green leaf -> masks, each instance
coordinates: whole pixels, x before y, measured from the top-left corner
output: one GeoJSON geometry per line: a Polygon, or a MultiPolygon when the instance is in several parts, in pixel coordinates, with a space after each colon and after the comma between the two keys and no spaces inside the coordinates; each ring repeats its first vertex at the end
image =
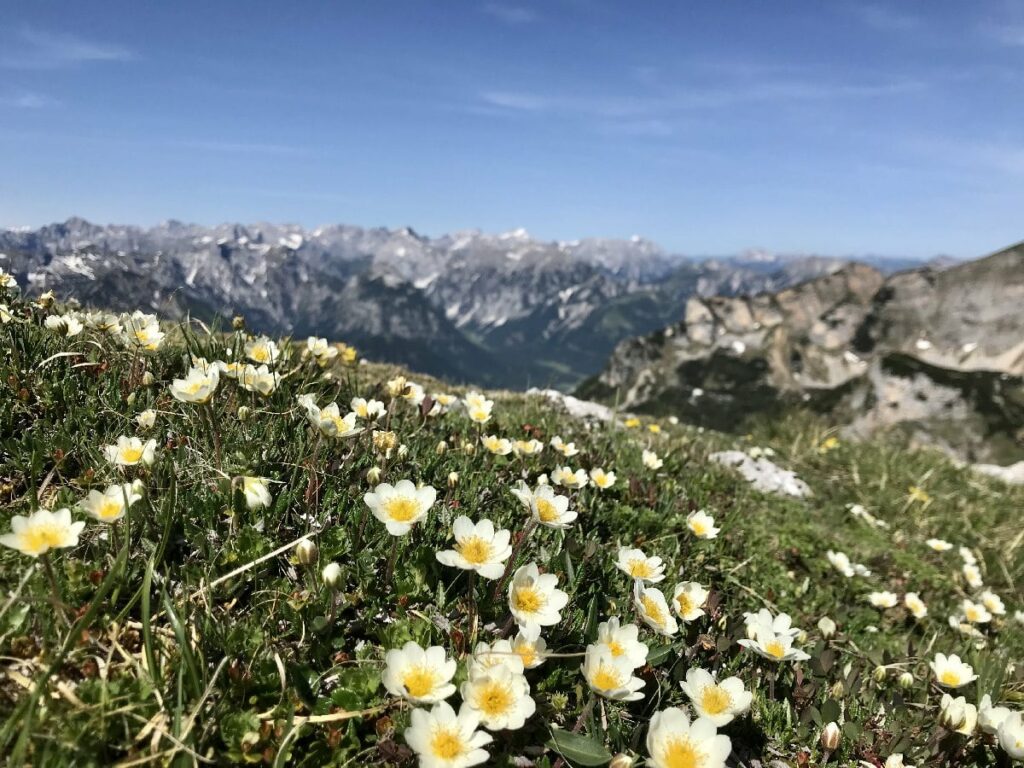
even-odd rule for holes
{"type": "Polygon", "coordinates": [[[661,663],[667,659],[671,653],[673,649],[671,645],[665,644],[667,645],[658,646],[650,648],[646,659],[647,663],[653,666],[661,663]]]}
{"type": "Polygon", "coordinates": [[[553,730],[551,739],[545,744],[548,748],[556,751],[572,764],[583,766],[598,766],[607,764],[612,759],[612,754],[606,749],[602,743],[591,737],[562,730],[553,730]]]}

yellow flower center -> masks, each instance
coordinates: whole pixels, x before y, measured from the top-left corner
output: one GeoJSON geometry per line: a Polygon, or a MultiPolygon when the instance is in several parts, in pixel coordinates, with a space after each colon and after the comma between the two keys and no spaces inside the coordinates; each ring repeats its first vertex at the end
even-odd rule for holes
{"type": "Polygon", "coordinates": [[[480,565],[489,561],[492,553],[492,548],[490,543],[477,536],[472,536],[463,541],[456,544],[455,548],[467,562],[476,565],[480,565]]]}
{"type": "Polygon", "coordinates": [[[662,763],[668,768],[701,768],[704,764],[704,754],[697,749],[688,738],[680,738],[676,737],[669,740],[664,749],[662,763]]]}
{"type": "Polygon", "coordinates": [[[940,677],[941,681],[945,686],[956,687],[960,685],[960,677],[959,673],[953,670],[945,670],[940,677]]]}
{"type": "Polygon", "coordinates": [[[122,509],[122,502],[106,496],[101,503],[97,513],[97,517],[102,520],[108,520],[117,517],[120,513],[122,509]]]}
{"type": "Polygon", "coordinates": [[[490,413],[488,410],[480,408],[476,408],[470,411],[470,419],[476,422],[486,422],[490,417],[490,413]]]}
{"type": "Polygon", "coordinates": [[[645,579],[650,578],[654,575],[654,570],[645,559],[639,558],[634,558],[628,562],[629,574],[635,578],[645,579]]]}
{"type": "Polygon", "coordinates": [[[783,643],[776,639],[771,641],[764,646],[764,650],[771,656],[777,659],[782,659],[786,653],[786,649],[783,643]]]}
{"type": "Polygon", "coordinates": [[[496,682],[486,684],[476,697],[476,705],[483,713],[492,718],[507,712],[511,707],[514,701],[514,696],[508,687],[496,682]]]}
{"type": "Polygon", "coordinates": [[[695,610],[696,606],[692,598],[686,592],[682,592],[676,597],[676,601],[680,615],[685,617],[695,610]]]}
{"type": "Polygon", "coordinates": [[[368,418],[368,408],[366,404],[361,404],[356,407],[356,414],[362,418],[368,418]]]}
{"type": "Polygon", "coordinates": [[[973,623],[978,621],[981,616],[981,613],[977,606],[970,606],[965,612],[966,617],[969,621],[973,623]]]}
{"type": "Polygon", "coordinates": [[[268,363],[270,358],[269,350],[263,345],[255,347],[252,351],[251,356],[254,361],[261,363],[268,363]]]}
{"type": "Polygon", "coordinates": [[[407,497],[395,497],[385,502],[385,513],[393,520],[399,522],[407,522],[413,519],[417,514],[419,510],[418,504],[414,500],[407,497]]]}
{"type": "Polygon", "coordinates": [[[186,384],[183,388],[186,393],[194,395],[202,389],[206,382],[203,380],[196,379],[186,383],[186,384]]]}
{"type": "Polygon", "coordinates": [[[451,760],[461,755],[465,750],[465,745],[460,735],[456,730],[450,729],[439,729],[433,734],[430,744],[431,751],[436,759],[451,760]]]}
{"type": "Polygon", "coordinates": [[[621,674],[613,668],[610,669],[602,664],[593,676],[591,683],[594,688],[603,691],[615,690],[622,686],[621,674]]]}
{"type": "Polygon", "coordinates": [[[717,685],[708,685],[703,690],[701,694],[701,706],[704,711],[711,715],[718,715],[728,710],[732,704],[731,696],[727,692],[717,685]]]}
{"type": "Polygon", "coordinates": [[[698,519],[690,520],[690,529],[695,535],[702,536],[708,532],[708,525],[704,520],[698,519]]]}
{"type": "Polygon", "coordinates": [[[661,607],[654,598],[646,594],[641,599],[641,604],[646,615],[650,620],[659,626],[663,626],[666,622],[666,617],[664,612],[661,607]]]}
{"type": "Polygon", "coordinates": [[[513,592],[513,603],[517,610],[526,613],[537,613],[547,602],[546,598],[540,590],[533,586],[521,586],[515,588],[513,592]]]}
{"type": "Polygon", "coordinates": [[[537,656],[535,649],[532,645],[527,644],[523,644],[516,647],[514,650],[521,658],[525,667],[529,667],[536,662],[537,656]]]}
{"type": "Polygon", "coordinates": [[[620,643],[613,639],[608,641],[606,645],[610,652],[613,657],[619,657],[625,652],[624,649],[620,643]]]}
{"type": "Polygon", "coordinates": [[[411,697],[421,698],[429,694],[434,689],[436,678],[434,671],[424,666],[410,667],[404,672],[402,680],[403,685],[411,697]]]}
{"type": "Polygon", "coordinates": [[[126,447],[121,452],[121,458],[126,463],[133,464],[138,462],[142,457],[144,452],[142,447],[126,447]]]}
{"type": "Polygon", "coordinates": [[[539,520],[546,523],[555,521],[559,516],[558,512],[554,504],[548,499],[541,498],[536,500],[536,507],[539,520]]]}
{"type": "Polygon", "coordinates": [[[64,539],[64,529],[54,524],[37,524],[22,532],[21,537],[21,549],[27,553],[41,553],[51,548],[62,547],[64,539]]]}
{"type": "Polygon", "coordinates": [[[149,332],[145,329],[138,329],[134,331],[135,338],[141,343],[144,344],[149,344],[149,332]]]}

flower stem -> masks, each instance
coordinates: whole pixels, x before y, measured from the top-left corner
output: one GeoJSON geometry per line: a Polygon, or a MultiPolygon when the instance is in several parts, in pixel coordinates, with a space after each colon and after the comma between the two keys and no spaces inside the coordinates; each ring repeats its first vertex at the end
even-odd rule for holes
{"type": "Polygon", "coordinates": [[[392,544],[386,571],[385,576],[385,586],[387,589],[390,585],[393,577],[395,563],[397,558],[398,544],[399,536],[392,536],[392,544]]]}
{"type": "Polygon", "coordinates": [[[66,609],[61,597],[62,593],[53,568],[52,563],[48,554],[44,553],[40,557],[50,585],[50,592],[49,597],[55,613],[65,622],[63,623],[70,625],[70,622],[67,616],[66,609]]]}
{"type": "Polygon", "coordinates": [[[511,573],[520,551],[537,524],[535,519],[531,519],[526,525],[519,540],[514,546],[513,550],[506,564],[505,570],[501,578],[498,582],[492,595],[492,600],[497,601],[505,587],[511,573]]]}

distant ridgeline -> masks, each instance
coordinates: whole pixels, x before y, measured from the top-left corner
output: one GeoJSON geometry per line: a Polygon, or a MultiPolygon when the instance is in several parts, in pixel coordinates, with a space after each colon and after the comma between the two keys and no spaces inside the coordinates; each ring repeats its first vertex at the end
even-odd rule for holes
{"type": "Polygon", "coordinates": [[[882,428],[894,428],[972,461],[1007,463],[1024,458],[1024,245],[1018,245],[982,259],[943,269],[926,266],[886,277],[874,267],[858,264],[777,292],[731,298],[689,298],[684,320],[647,336],[620,343],[603,371],[579,387],[582,396],[618,402],[624,408],[647,412],[671,412],[696,423],[735,430],[751,415],[780,412],[780,407],[791,404],[827,413],[851,435],[863,436],[882,428]]]}
{"type": "MultiPolygon", "coordinates": [[[[392,362],[452,380],[512,388],[534,385],[569,388],[601,370],[616,344],[680,321],[687,298],[775,290],[837,270],[848,261],[814,256],[778,257],[756,253],[724,259],[697,261],[669,255],[645,239],[540,242],[521,230],[499,235],[469,231],[429,239],[412,230],[331,226],[313,230],[268,224],[203,227],[171,221],[152,228],[95,225],[78,218],[37,229],[0,231],[0,263],[31,295],[52,289],[62,298],[73,297],[85,304],[119,310],[147,309],[172,320],[189,313],[204,320],[244,313],[250,327],[269,334],[316,335],[351,343],[370,359],[392,362]]],[[[904,260],[881,260],[881,267],[888,271],[908,265],[904,260]]]]}

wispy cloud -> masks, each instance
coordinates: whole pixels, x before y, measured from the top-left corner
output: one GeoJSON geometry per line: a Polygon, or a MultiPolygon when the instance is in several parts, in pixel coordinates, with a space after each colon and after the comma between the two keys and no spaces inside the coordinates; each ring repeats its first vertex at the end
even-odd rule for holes
{"type": "Polygon", "coordinates": [[[0,66],[11,69],[36,70],[58,69],[93,62],[129,61],[135,57],[132,51],[123,46],[92,41],[69,34],[49,32],[27,27],[19,30],[14,39],[5,44],[6,51],[0,57],[0,66]]]}
{"type": "Polygon", "coordinates": [[[482,101],[491,106],[520,111],[539,111],[551,105],[548,99],[536,94],[506,91],[486,91],[480,94],[482,101]]]}
{"type": "Polygon", "coordinates": [[[858,4],[849,6],[849,11],[865,25],[877,30],[889,32],[907,32],[915,30],[921,27],[922,23],[920,18],[884,5],[872,4],[858,4]]]}
{"type": "Polygon", "coordinates": [[[198,140],[177,140],[169,142],[170,146],[203,151],[242,154],[281,155],[297,156],[308,154],[308,150],[302,147],[281,144],[257,142],[245,142],[196,139],[198,140]]]}
{"type": "Polygon", "coordinates": [[[8,107],[22,109],[40,109],[60,105],[57,100],[40,93],[26,91],[18,93],[0,95],[0,107],[8,107]]]}
{"type": "Polygon", "coordinates": [[[528,7],[498,2],[488,2],[482,6],[482,11],[486,14],[505,24],[512,25],[524,25],[537,21],[539,17],[536,11],[528,7]]]}

